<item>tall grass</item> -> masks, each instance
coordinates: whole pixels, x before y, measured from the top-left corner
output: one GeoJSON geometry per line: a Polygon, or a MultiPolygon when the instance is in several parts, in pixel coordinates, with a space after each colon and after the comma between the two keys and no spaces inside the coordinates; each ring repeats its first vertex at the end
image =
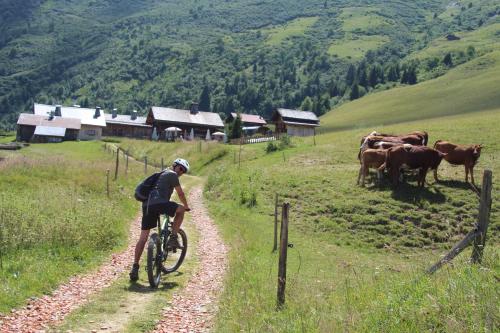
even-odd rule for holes
{"type": "Polygon", "coordinates": [[[132,197],[133,187],[139,178],[134,173],[137,168],[131,165],[129,177],[125,179],[122,171],[118,183],[111,182],[111,193],[108,199],[106,195],[106,169],[112,169],[113,157],[104,155],[99,143],[85,143],[81,142],[55,145],[33,145],[18,152],[10,154],[0,165],[0,247],[2,264],[0,270],[3,286],[0,290],[0,312],[6,312],[11,308],[20,304],[29,297],[48,292],[57,284],[70,275],[93,267],[106,255],[126,244],[128,224],[137,214],[138,206],[132,197]]]}

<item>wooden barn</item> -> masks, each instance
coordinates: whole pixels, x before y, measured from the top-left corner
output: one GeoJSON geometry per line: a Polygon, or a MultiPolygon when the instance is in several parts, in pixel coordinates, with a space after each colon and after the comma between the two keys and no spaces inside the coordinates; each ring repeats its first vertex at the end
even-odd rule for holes
{"type": "MultiPolygon", "coordinates": [[[[248,114],[240,113],[240,115],[242,122],[242,126],[245,127],[255,127],[266,126],[267,124],[266,120],[259,115],[248,114]]],[[[237,116],[237,114],[236,113],[232,113],[226,118],[226,123],[232,123],[237,116]]]]}
{"type": "Polygon", "coordinates": [[[81,127],[81,123],[80,119],[72,118],[65,118],[51,114],[52,115],[39,115],[23,113],[18,117],[17,128],[17,141],[32,142],[57,142],[71,140],[77,140],[81,127]]]}
{"type": "Polygon", "coordinates": [[[102,132],[106,125],[104,113],[99,106],[94,109],[75,107],[67,107],[56,105],[55,106],[42,104],[34,104],[34,114],[37,115],[47,116],[52,114],[57,117],[79,119],[81,123],[81,127],[78,134],[78,140],[100,140],[102,136],[102,132]]]}
{"type": "Polygon", "coordinates": [[[320,126],[319,123],[319,119],[313,112],[278,108],[272,115],[271,119],[275,124],[276,128],[276,132],[278,135],[282,134],[286,134],[290,136],[311,136],[315,135],[315,129],[320,126]]]}
{"type": "Polygon", "coordinates": [[[141,117],[137,115],[137,111],[134,110],[131,115],[127,115],[117,114],[117,110],[114,108],[111,114],[105,114],[106,126],[103,130],[103,136],[114,136],[150,139],[152,134],[152,126],[147,124],[146,123],[146,117],[141,117]]]}
{"type": "Polygon", "coordinates": [[[170,127],[176,127],[180,129],[179,135],[188,140],[196,138],[203,139],[207,138],[207,132],[213,133],[224,128],[224,125],[220,117],[217,113],[199,111],[197,103],[192,103],[190,110],[186,110],[153,106],[148,114],[146,123],[156,129],[157,132],[161,139],[166,139],[168,134],[165,130],[170,127]]]}

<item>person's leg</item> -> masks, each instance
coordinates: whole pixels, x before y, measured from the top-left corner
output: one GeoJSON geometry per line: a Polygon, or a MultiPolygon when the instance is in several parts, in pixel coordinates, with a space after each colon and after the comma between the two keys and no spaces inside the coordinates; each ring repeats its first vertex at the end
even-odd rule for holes
{"type": "Polygon", "coordinates": [[[154,228],[157,222],[158,214],[152,210],[148,211],[147,207],[144,204],[143,209],[143,214],[141,226],[141,233],[139,239],[136,244],[134,255],[134,262],[130,274],[130,280],[134,282],[138,280],[139,276],[139,262],[144,249],[145,245],[148,240],[149,234],[150,229],[154,228]]]}
{"type": "Polygon", "coordinates": [[[135,249],[134,264],[139,264],[139,262],[149,235],[150,230],[141,230],[141,233],[138,241],[137,242],[135,249]]]}
{"type": "Polygon", "coordinates": [[[175,216],[174,218],[172,231],[175,236],[178,232],[180,228],[183,221],[185,210],[184,206],[179,204],[175,212],[175,216]]]}

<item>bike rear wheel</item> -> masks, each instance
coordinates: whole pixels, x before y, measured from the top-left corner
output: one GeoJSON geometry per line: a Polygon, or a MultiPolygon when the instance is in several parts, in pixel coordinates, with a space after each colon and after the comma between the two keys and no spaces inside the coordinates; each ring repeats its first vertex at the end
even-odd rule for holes
{"type": "Polygon", "coordinates": [[[161,243],[157,233],[155,233],[150,236],[148,243],[147,254],[147,270],[149,283],[152,288],[156,288],[159,286],[161,278],[161,243]]]}
{"type": "Polygon", "coordinates": [[[163,263],[163,267],[162,271],[167,274],[176,271],[181,265],[186,255],[187,251],[188,243],[186,234],[181,228],[178,233],[178,241],[181,246],[174,251],[169,248],[165,249],[165,259],[163,263]]]}

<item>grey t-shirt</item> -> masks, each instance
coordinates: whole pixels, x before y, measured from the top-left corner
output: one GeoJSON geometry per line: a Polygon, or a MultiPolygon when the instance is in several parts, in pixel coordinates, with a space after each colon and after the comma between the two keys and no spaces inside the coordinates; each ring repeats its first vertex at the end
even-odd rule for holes
{"type": "Polygon", "coordinates": [[[165,200],[170,201],[171,196],[175,187],[179,186],[180,184],[178,176],[174,171],[167,169],[160,176],[157,183],[157,188],[159,195],[162,199],[167,199],[165,200]]]}

